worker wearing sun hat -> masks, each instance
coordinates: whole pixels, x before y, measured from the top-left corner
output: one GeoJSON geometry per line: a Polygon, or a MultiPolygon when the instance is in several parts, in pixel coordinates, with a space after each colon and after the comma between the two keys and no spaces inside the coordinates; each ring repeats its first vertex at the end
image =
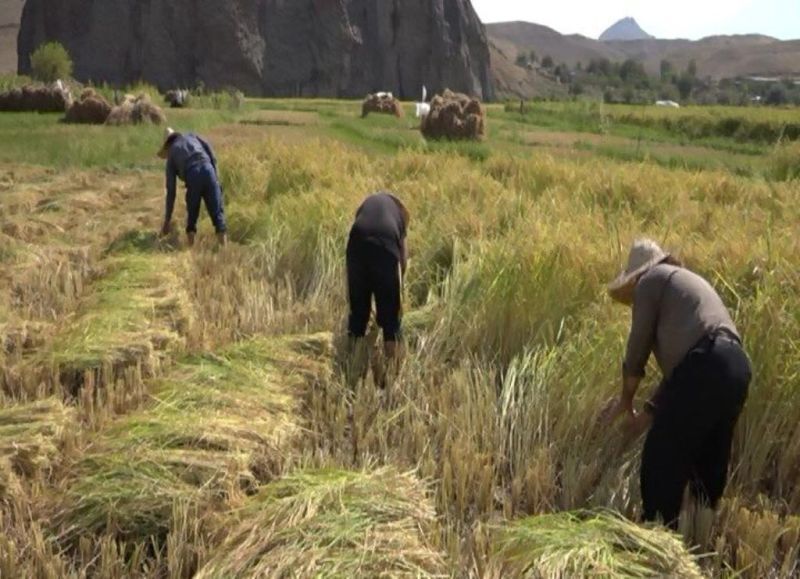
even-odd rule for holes
{"type": "Polygon", "coordinates": [[[746,399],[751,375],[750,363],[742,347],[738,331],[720,297],[705,279],[683,267],[680,262],[651,240],[643,239],[633,243],[626,268],[608,287],[612,299],[632,307],[632,323],[624,361],[622,394],[607,411],[607,420],[611,422],[624,415],[633,431],[649,429],[642,454],[641,484],[645,520],[661,520],[676,529],[685,489],[688,483],[694,498],[715,509],[726,485],[733,431],[746,399]],[[633,402],[651,352],[655,355],[664,379],[642,412],[635,412],[633,402]]]}
{"type": "Polygon", "coordinates": [[[176,181],[178,177],[186,183],[187,224],[186,231],[189,245],[193,245],[196,234],[201,202],[204,203],[215,228],[220,244],[224,245],[227,241],[227,233],[222,192],[217,171],[217,161],[212,148],[203,138],[191,133],[184,135],[167,127],[163,144],[158,153],[159,157],[166,160],[166,205],[164,222],[162,228],[162,235],[166,235],[170,232],[176,194],[176,181]]]}

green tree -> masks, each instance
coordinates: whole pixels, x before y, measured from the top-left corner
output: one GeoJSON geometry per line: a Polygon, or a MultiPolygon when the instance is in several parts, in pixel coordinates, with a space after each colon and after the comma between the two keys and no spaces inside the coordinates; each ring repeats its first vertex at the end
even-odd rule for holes
{"type": "Polygon", "coordinates": [[[768,91],[765,98],[765,103],[769,105],[782,105],[786,103],[788,99],[788,95],[785,86],[781,84],[773,84],[768,91]]]}
{"type": "Polygon", "coordinates": [[[554,61],[552,57],[550,55],[546,55],[542,60],[541,65],[546,69],[552,69],[554,65],[554,61]]]}
{"type": "Polygon", "coordinates": [[[665,59],[660,61],[660,76],[662,81],[667,81],[673,76],[674,68],[671,62],[665,59]]]}
{"type": "Polygon", "coordinates": [[[57,42],[49,42],[38,47],[31,55],[31,76],[35,79],[44,82],[53,82],[59,79],[65,79],[71,76],[73,69],[73,63],[71,58],[64,46],[57,42]]]}
{"type": "Polygon", "coordinates": [[[693,78],[697,78],[697,66],[696,61],[695,59],[691,59],[688,64],[687,71],[686,71],[689,76],[693,78]]]}
{"type": "Polygon", "coordinates": [[[532,63],[536,63],[538,60],[538,56],[535,50],[531,50],[529,54],[529,61],[532,63]]]}
{"type": "Polygon", "coordinates": [[[626,59],[620,67],[619,76],[624,82],[629,83],[639,81],[647,77],[643,64],[633,59],[626,59]]]}
{"type": "Polygon", "coordinates": [[[694,78],[687,71],[678,79],[676,84],[682,100],[687,100],[690,98],[692,91],[694,87],[694,78]]]}
{"type": "Polygon", "coordinates": [[[521,54],[518,54],[515,61],[517,65],[523,67],[527,67],[529,63],[528,56],[528,55],[524,53],[519,53],[521,54]]]}

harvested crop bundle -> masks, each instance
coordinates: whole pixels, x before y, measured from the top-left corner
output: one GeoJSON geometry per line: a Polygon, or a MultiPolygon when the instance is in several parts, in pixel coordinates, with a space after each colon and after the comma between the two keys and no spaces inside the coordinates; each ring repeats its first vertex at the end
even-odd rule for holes
{"type": "Polygon", "coordinates": [[[232,531],[226,527],[227,538],[196,577],[205,579],[228,577],[419,577],[446,576],[447,570],[442,555],[427,542],[426,535],[435,519],[435,511],[421,483],[411,474],[403,474],[389,468],[371,472],[352,472],[337,470],[306,471],[293,474],[267,486],[242,509],[235,514],[239,523],[232,531]]]}
{"type": "Polygon", "coordinates": [[[68,109],[64,120],[68,123],[89,124],[104,124],[110,113],[112,108],[108,101],[93,89],[87,88],[81,94],[79,100],[73,103],[68,109]]]}
{"type": "Polygon", "coordinates": [[[0,111],[17,112],[65,112],[72,103],[72,95],[65,87],[56,85],[46,86],[27,85],[21,88],[15,88],[0,95],[0,111]]]}
{"type": "Polygon", "coordinates": [[[394,115],[400,119],[405,115],[400,101],[393,96],[392,93],[377,93],[367,95],[362,104],[362,119],[371,113],[386,114],[394,115]]]}
{"type": "Polygon", "coordinates": [[[55,399],[48,399],[32,403],[11,405],[0,408],[0,470],[5,470],[4,479],[8,481],[15,475],[26,478],[34,478],[49,471],[53,463],[61,453],[63,444],[68,440],[75,428],[75,411],[55,399]]]}
{"type": "Polygon", "coordinates": [[[664,529],[643,527],[612,513],[563,513],[530,517],[511,524],[501,531],[495,556],[493,572],[498,576],[508,576],[550,579],[574,577],[666,577],[703,578],[694,557],[687,550],[680,536],[664,529]]]}
{"type": "Polygon", "coordinates": [[[166,122],[166,117],[161,108],[151,102],[147,95],[143,94],[135,98],[127,96],[123,102],[112,109],[105,124],[118,126],[123,125],[128,125],[149,124],[160,125],[166,122]]]}
{"type": "Polygon", "coordinates": [[[183,108],[189,105],[190,94],[188,90],[171,90],[164,94],[164,101],[172,108],[183,108]]]}
{"type": "Polygon", "coordinates": [[[119,420],[76,466],[72,484],[67,490],[59,520],[70,537],[108,533],[126,540],[162,543],[172,526],[174,509],[179,504],[189,505],[206,512],[224,507],[232,499],[254,491],[257,486],[272,479],[279,470],[299,432],[295,419],[296,404],[306,379],[296,370],[306,355],[293,349],[287,341],[265,339],[241,343],[218,356],[211,355],[192,358],[177,366],[153,393],[154,405],[119,420]]]}
{"type": "Polygon", "coordinates": [[[95,282],[92,293],[82,301],[71,323],[58,329],[47,346],[28,360],[26,370],[31,374],[38,368],[48,370],[43,378],[53,393],[87,402],[84,397],[89,396],[95,401],[83,409],[98,412],[113,412],[127,411],[143,397],[143,379],[159,375],[171,354],[182,350],[193,323],[193,312],[181,280],[169,267],[173,262],[165,255],[146,256],[123,253],[106,258],[104,275],[95,282]]]}
{"type": "Polygon", "coordinates": [[[485,111],[480,101],[476,98],[472,98],[466,95],[446,90],[443,94],[435,96],[430,104],[430,112],[422,118],[421,131],[425,138],[435,140],[441,139],[454,140],[482,140],[485,135],[485,111]]]}

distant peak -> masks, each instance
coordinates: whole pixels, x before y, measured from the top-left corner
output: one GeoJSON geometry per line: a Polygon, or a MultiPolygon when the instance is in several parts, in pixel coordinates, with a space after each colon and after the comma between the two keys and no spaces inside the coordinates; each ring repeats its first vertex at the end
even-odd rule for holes
{"type": "Polygon", "coordinates": [[[650,39],[654,38],[642,29],[633,17],[625,17],[617,22],[605,31],[600,37],[600,41],[625,41],[650,39]]]}

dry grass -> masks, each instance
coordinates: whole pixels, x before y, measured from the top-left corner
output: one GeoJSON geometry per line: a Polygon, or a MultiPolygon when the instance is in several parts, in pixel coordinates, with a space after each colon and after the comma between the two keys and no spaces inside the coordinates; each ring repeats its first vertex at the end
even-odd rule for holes
{"type": "Polygon", "coordinates": [[[351,472],[338,470],[304,471],[293,473],[266,487],[240,510],[234,513],[235,523],[226,520],[222,532],[227,538],[198,574],[197,578],[250,577],[445,577],[448,573],[443,558],[426,537],[435,521],[435,512],[422,484],[411,474],[400,474],[391,468],[372,472],[351,472]]]}
{"type": "Polygon", "coordinates": [[[18,478],[29,481],[25,485],[30,485],[35,481],[42,482],[48,477],[55,463],[63,460],[64,455],[74,443],[77,427],[74,411],[57,400],[49,399],[26,404],[5,405],[0,410],[0,500],[10,499],[21,491],[18,478]]]}
{"type": "Polygon", "coordinates": [[[107,272],[92,284],[90,295],[81,302],[74,317],[57,330],[44,348],[24,361],[15,370],[17,377],[6,385],[8,393],[16,398],[27,399],[49,393],[78,401],[86,419],[98,423],[110,414],[123,412],[139,403],[144,395],[144,380],[159,374],[174,354],[185,349],[187,336],[191,333],[194,313],[182,286],[173,261],[167,256],[122,255],[108,258],[104,263],[107,272]]]}
{"type": "MultiPolygon", "coordinates": [[[[604,284],[620,268],[629,239],[645,233],[660,239],[719,289],[743,332],[757,377],[735,443],[729,501],[715,521],[689,513],[682,525],[710,555],[700,562],[710,575],[782,576],[794,572],[796,516],[800,508],[800,432],[796,421],[800,342],[798,252],[798,182],[752,179],[724,171],[684,171],[598,159],[498,154],[493,143],[481,157],[459,146],[404,150],[385,155],[307,137],[341,115],[368,136],[395,130],[379,120],[352,120],[352,103],[276,103],[276,107],[326,107],[307,126],[217,128],[233,245],[219,251],[203,235],[193,252],[171,252],[176,241],[157,242],[153,233],[163,204],[161,170],[126,173],[16,169],[1,174],[0,312],[6,397],[37,399],[75,383],[61,369],[78,368],[81,397],[65,399],[84,412],[80,440],[92,441],[29,496],[18,474],[4,479],[12,499],[1,508],[0,573],[21,576],[133,576],[189,577],[206,562],[205,572],[275,565],[323,565],[336,546],[300,534],[305,527],[348,539],[354,548],[329,563],[358,574],[353,554],[371,544],[349,534],[345,506],[373,506],[403,531],[397,560],[385,546],[398,538],[376,533],[384,560],[361,558],[373,565],[417,565],[419,574],[455,570],[482,577],[492,569],[492,536],[484,531],[510,521],[574,510],[612,509],[634,520],[639,514],[637,445],[623,447],[620,434],[596,424],[597,411],[616,390],[628,318],[605,297],[604,284]],[[340,327],[346,308],[343,253],[352,214],[366,193],[384,188],[399,193],[413,214],[406,305],[409,354],[386,392],[378,393],[369,379],[353,384],[332,371],[329,334],[294,341],[280,335],[321,333],[340,327]],[[359,489],[355,503],[310,471],[331,467],[359,489]],[[304,500],[339,523],[327,528],[302,507],[304,500]],[[272,529],[269,519],[287,511],[298,526],[272,529]],[[409,522],[432,506],[436,515],[413,534],[409,522]],[[398,473],[412,470],[431,485],[423,490],[398,473]],[[384,483],[397,478],[396,488],[417,499],[413,507],[384,483]],[[291,545],[307,547],[321,558],[301,560],[291,545]],[[295,485],[292,473],[321,483],[295,485]],[[253,524],[266,526],[264,533],[246,534],[253,524]],[[399,520],[385,513],[401,504],[399,520]]],[[[158,140],[155,128],[133,127],[116,131],[88,129],[99,152],[110,154],[124,137],[158,140]]],[[[384,528],[359,514],[357,524],[384,528]]],[[[625,533],[646,533],[629,525],[625,533]]]]}
{"type": "Polygon", "coordinates": [[[172,527],[174,506],[180,503],[189,504],[206,512],[237,502],[256,489],[258,484],[272,479],[290,459],[290,450],[298,434],[296,407],[305,382],[295,369],[303,356],[281,341],[255,340],[237,345],[220,354],[197,357],[180,364],[151,393],[153,404],[116,422],[75,467],[59,519],[68,536],[110,533],[115,536],[140,543],[156,540],[161,545],[172,527]]]}
{"type": "Polygon", "coordinates": [[[486,575],[500,577],[524,577],[534,579],[564,579],[572,577],[637,578],[662,577],[675,577],[701,579],[703,575],[694,557],[689,554],[680,537],[666,530],[655,528],[644,528],[613,514],[573,513],[561,513],[550,515],[533,517],[512,523],[498,532],[495,569],[486,575]]]}

